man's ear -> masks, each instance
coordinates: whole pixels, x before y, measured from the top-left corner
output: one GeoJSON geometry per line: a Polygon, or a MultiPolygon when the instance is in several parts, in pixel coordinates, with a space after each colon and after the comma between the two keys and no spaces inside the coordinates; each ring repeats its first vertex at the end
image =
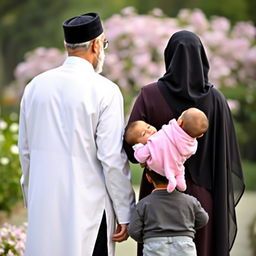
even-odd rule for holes
{"type": "Polygon", "coordinates": [[[92,41],[91,49],[93,53],[98,53],[99,49],[98,51],[99,47],[99,40],[96,39],[92,41]]]}

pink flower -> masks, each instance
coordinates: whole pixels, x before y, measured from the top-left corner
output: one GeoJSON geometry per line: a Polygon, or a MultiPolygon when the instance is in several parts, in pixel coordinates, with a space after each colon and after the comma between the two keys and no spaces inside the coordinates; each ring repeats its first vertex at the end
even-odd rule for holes
{"type": "Polygon", "coordinates": [[[225,34],[221,31],[207,31],[201,36],[203,37],[203,41],[206,43],[205,48],[209,47],[212,48],[216,49],[216,50],[226,42],[227,38],[226,34],[225,34]]]}
{"type": "Polygon", "coordinates": [[[215,31],[219,31],[226,32],[230,30],[230,22],[227,18],[221,17],[214,17],[211,22],[211,28],[215,31]]]}
{"type": "Polygon", "coordinates": [[[230,48],[230,52],[234,53],[233,54],[233,57],[235,60],[243,62],[244,59],[246,55],[250,48],[250,42],[245,38],[236,38],[238,39],[230,40],[229,46],[230,48]]]}
{"type": "Polygon", "coordinates": [[[20,88],[23,88],[27,82],[33,78],[35,76],[45,71],[58,66],[61,65],[66,57],[66,54],[63,53],[57,49],[53,48],[49,48],[49,49],[43,47],[39,47],[32,51],[25,54],[25,61],[19,64],[16,68],[14,72],[14,75],[20,85],[20,88]]]}
{"type": "Polygon", "coordinates": [[[237,38],[246,38],[250,40],[251,41],[255,41],[256,33],[256,29],[254,25],[250,22],[238,22],[233,29],[232,33],[232,37],[237,38]]]}
{"type": "Polygon", "coordinates": [[[136,14],[135,9],[136,8],[129,6],[131,7],[127,7],[122,10],[121,13],[126,16],[132,16],[136,14]]]}
{"type": "Polygon", "coordinates": [[[155,8],[151,11],[152,15],[159,17],[163,16],[164,15],[163,11],[159,8],[155,8]]]}
{"type": "Polygon", "coordinates": [[[195,9],[191,14],[190,18],[189,19],[189,24],[190,24],[195,28],[195,32],[199,34],[201,34],[207,30],[209,26],[208,20],[206,18],[203,12],[199,9],[195,9]]]}
{"type": "Polygon", "coordinates": [[[250,49],[245,57],[245,63],[244,61],[245,68],[247,72],[245,73],[247,73],[249,78],[255,80],[256,80],[256,46],[254,46],[254,47],[250,49]]]}
{"type": "Polygon", "coordinates": [[[189,20],[191,13],[192,12],[188,9],[181,9],[178,14],[177,16],[178,18],[179,19],[186,22],[189,20]]]}

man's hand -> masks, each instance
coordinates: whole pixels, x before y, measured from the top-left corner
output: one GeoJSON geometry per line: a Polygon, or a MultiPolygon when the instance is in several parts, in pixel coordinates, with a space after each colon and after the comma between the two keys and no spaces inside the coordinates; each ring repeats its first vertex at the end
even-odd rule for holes
{"type": "Polygon", "coordinates": [[[117,242],[121,242],[127,240],[129,236],[127,232],[127,224],[118,224],[116,230],[116,234],[115,232],[112,238],[112,241],[117,242]]]}

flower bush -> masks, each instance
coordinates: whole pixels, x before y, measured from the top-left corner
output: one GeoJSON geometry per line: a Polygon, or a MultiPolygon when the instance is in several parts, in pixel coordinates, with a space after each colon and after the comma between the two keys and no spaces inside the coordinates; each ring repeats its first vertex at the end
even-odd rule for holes
{"type": "Polygon", "coordinates": [[[248,88],[254,84],[256,79],[256,47],[255,43],[256,29],[250,22],[239,22],[232,27],[229,20],[223,17],[212,17],[208,20],[202,11],[198,9],[193,10],[183,9],[180,11],[176,18],[167,17],[159,10],[154,10],[150,15],[137,15],[134,9],[131,7],[123,10],[121,14],[114,15],[105,21],[105,25],[106,35],[110,42],[109,50],[104,71],[105,75],[119,84],[121,88],[131,90],[138,89],[146,84],[150,82],[155,81],[165,73],[163,58],[163,52],[171,35],[177,31],[185,29],[196,33],[201,39],[206,49],[210,64],[210,68],[209,80],[217,87],[235,87],[239,84],[244,84],[248,88]]]}
{"type": "MultiPolygon", "coordinates": [[[[175,18],[168,17],[159,9],[154,9],[149,15],[139,15],[133,7],[128,7],[122,10],[120,14],[115,14],[104,22],[106,36],[110,43],[104,68],[104,75],[116,82],[125,93],[125,96],[133,98],[141,87],[151,82],[155,81],[165,73],[163,57],[163,53],[168,41],[172,34],[180,30],[189,30],[196,33],[201,39],[205,47],[210,63],[210,68],[209,79],[217,88],[224,88],[233,89],[242,85],[245,90],[242,95],[250,103],[254,100],[252,92],[255,93],[256,70],[256,46],[255,42],[256,32],[255,26],[249,22],[239,22],[232,26],[229,20],[224,17],[212,17],[208,20],[204,13],[198,9],[192,10],[186,9],[182,9],[175,18]]],[[[53,48],[48,49],[41,47],[30,52],[25,55],[25,61],[19,64],[14,73],[18,84],[24,87],[27,82],[36,75],[44,71],[57,66],[61,64],[67,55],[58,50],[53,48]]],[[[239,100],[239,96],[233,95],[227,95],[229,99],[239,100]]],[[[239,102],[230,105],[239,108],[239,102]]]]}
{"type": "Polygon", "coordinates": [[[25,61],[17,65],[16,70],[15,68],[14,74],[16,81],[20,86],[20,87],[24,87],[28,81],[32,79],[35,76],[45,71],[58,66],[61,65],[66,57],[66,54],[55,48],[51,48],[39,47],[34,50],[29,52],[25,54],[25,61]]]}
{"type": "Polygon", "coordinates": [[[19,181],[20,175],[21,177],[20,166],[18,156],[18,148],[17,144],[18,136],[18,113],[13,112],[4,118],[0,118],[0,153],[1,151],[0,160],[0,210],[10,212],[12,207],[17,201],[21,199],[21,191],[19,181]]]}
{"type": "Polygon", "coordinates": [[[5,223],[1,229],[0,227],[0,256],[23,256],[24,254],[25,246],[26,234],[27,224],[25,223],[19,227],[12,225],[5,223]]]}

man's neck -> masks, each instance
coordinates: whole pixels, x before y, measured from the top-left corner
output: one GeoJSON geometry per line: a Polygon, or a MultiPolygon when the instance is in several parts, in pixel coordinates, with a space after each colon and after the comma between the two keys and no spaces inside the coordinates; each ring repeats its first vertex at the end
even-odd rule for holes
{"type": "Polygon", "coordinates": [[[68,56],[72,56],[79,57],[86,60],[92,64],[93,64],[93,56],[91,55],[86,51],[82,50],[79,48],[75,49],[70,49],[66,52],[68,52],[68,56]]]}

